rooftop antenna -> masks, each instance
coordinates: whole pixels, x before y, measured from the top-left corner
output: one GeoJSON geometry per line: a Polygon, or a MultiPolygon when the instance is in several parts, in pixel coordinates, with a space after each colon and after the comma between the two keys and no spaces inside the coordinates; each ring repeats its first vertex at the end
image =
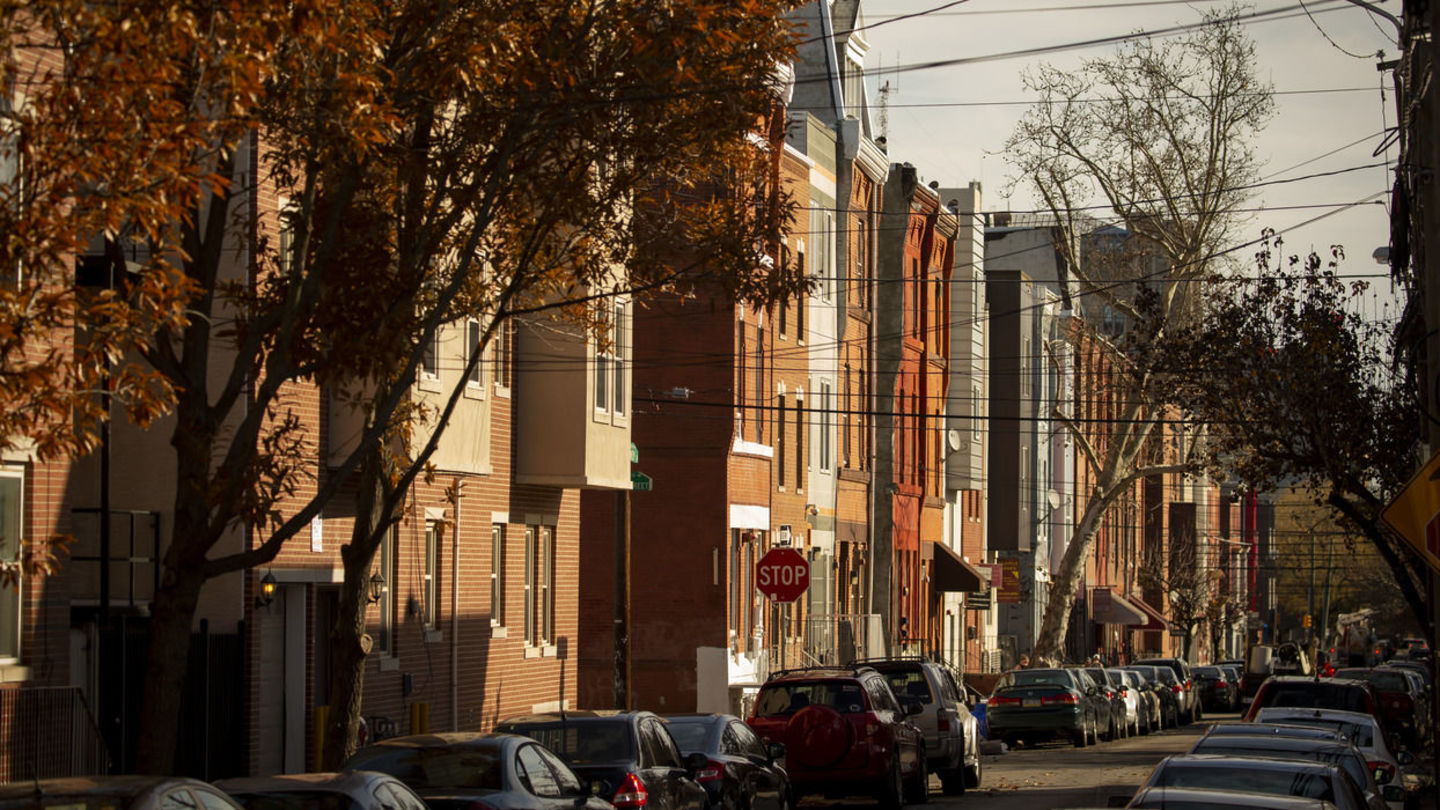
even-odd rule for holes
{"type": "MultiPolygon", "coordinates": [[[[890,79],[885,79],[878,90],[879,98],[879,136],[888,141],[889,103],[891,94],[900,94],[898,69],[899,59],[898,54],[893,87],[890,79]]],[[[883,59],[882,61],[881,71],[883,76],[883,59]]]]}

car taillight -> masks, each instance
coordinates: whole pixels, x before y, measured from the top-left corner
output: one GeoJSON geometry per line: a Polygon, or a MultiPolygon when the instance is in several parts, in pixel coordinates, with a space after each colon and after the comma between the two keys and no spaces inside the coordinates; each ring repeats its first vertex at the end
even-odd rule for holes
{"type": "Polygon", "coordinates": [[[950,730],[950,719],[947,713],[943,709],[938,713],[937,722],[937,729],[941,732],[946,732],[950,730]]]}
{"type": "Polygon", "coordinates": [[[986,705],[993,706],[1020,705],[1022,699],[1011,697],[996,696],[989,699],[986,705]]]}
{"type": "Polygon", "coordinates": [[[720,763],[714,760],[710,760],[705,767],[698,769],[695,776],[697,782],[704,783],[718,781],[722,780],[724,775],[724,766],[720,763]]]}
{"type": "Polygon", "coordinates": [[[634,773],[627,773],[621,785],[611,800],[611,804],[618,808],[625,807],[635,808],[644,807],[648,801],[648,793],[643,784],[634,773]]]}
{"type": "Polygon", "coordinates": [[[1059,704],[1078,704],[1078,698],[1073,693],[1064,693],[1041,698],[1042,705],[1059,704]]]}
{"type": "Polygon", "coordinates": [[[1215,688],[1223,688],[1229,685],[1225,680],[1220,680],[1215,682],[1215,688]]]}
{"type": "Polygon", "coordinates": [[[1121,689],[1119,693],[1122,698],[1128,698],[1128,689],[1121,689]]]}
{"type": "Polygon", "coordinates": [[[1178,684],[1171,685],[1171,691],[1175,693],[1180,693],[1182,690],[1182,686],[1178,684]]]}

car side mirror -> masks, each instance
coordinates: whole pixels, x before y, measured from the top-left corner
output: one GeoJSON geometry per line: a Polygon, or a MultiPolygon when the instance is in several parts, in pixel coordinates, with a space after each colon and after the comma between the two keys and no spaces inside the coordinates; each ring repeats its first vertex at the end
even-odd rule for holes
{"type": "Polygon", "coordinates": [[[786,753],[786,748],[784,744],[772,742],[767,747],[767,753],[771,761],[783,759],[786,753]]]}

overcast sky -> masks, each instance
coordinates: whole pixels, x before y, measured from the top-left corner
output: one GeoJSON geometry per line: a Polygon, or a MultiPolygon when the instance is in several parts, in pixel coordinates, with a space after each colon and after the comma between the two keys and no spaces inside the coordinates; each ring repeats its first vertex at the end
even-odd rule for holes
{"type": "MultiPolygon", "coordinates": [[[[891,161],[913,163],[925,179],[956,187],[982,180],[985,211],[1037,208],[1027,189],[1019,188],[1007,199],[1011,170],[1002,147],[1033,96],[1023,90],[1020,74],[1028,66],[1046,62],[1061,67],[1113,52],[1117,46],[1108,45],[920,70],[889,71],[893,66],[1002,54],[1196,22],[1204,11],[1230,4],[1213,0],[897,0],[866,0],[862,7],[871,48],[866,68],[882,74],[872,79],[872,92],[887,79],[895,91],[888,95],[888,142],[891,161]],[[886,20],[919,12],[911,19],[886,20]]],[[[1395,148],[1371,154],[1385,142],[1384,131],[1396,122],[1390,74],[1377,72],[1377,51],[1396,57],[1392,24],[1342,0],[1305,0],[1310,17],[1296,0],[1256,0],[1248,6],[1253,12],[1292,9],[1245,25],[1257,46],[1260,72],[1275,88],[1275,114],[1257,142],[1263,180],[1285,179],[1395,161],[1395,148]]],[[[1390,299],[1386,270],[1371,259],[1374,248],[1388,244],[1388,212],[1383,204],[1356,205],[1306,226],[1301,223],[1366,197],[1388,203],[1391,169],[1380,166],[1257,189],[1249,207],[1267,208],[1244,226],[1245,239],[1256,237],[1262,227],[1288,230],[1286,251],[1327,250],[1330,244],[1343,244],[1347,257],[1343,273],[1374,276],[1378,302],[1390,299]],[[1282,206],[1324,206],[1283,210],[1282,206]]],[[[1378,0],[1374,5],[1399,17],[1399,0],[1378,0]]],[[[1376,303],[1372,317],[1393,318],[1395,313],[1376,303]]]]}

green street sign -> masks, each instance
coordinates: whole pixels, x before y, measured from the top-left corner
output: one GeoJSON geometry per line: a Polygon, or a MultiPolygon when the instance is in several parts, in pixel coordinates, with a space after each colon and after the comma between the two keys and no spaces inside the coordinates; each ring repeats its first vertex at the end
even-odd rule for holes
{"type": "Polygon", "coordinates": [[[653,482],[650,476],[640,472],[631,472],[632,491],[651,491],[653,482]]]}
{"type": "Polygon", "coordinates": [[[630,446],[630,459],[631,463],[638,463],[639,454],[637,445],[631,441],[630,446]]]}

